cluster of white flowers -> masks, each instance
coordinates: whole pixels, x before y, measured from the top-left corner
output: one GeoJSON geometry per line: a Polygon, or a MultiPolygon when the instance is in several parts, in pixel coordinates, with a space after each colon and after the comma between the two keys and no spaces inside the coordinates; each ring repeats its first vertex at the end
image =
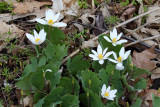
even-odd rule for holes
{"type": "MultiPolygon", "coordinates": [[[[45,19],[36,19],[37,22],[44,25],[47,25],[55,27],[63,27],[67,26],[67,24],[62,22],[58,22],[58,19],[60,15],[60,12],[56,14],[54,14],[54,12],[50,9],[46,11],[46,15],[45,19]]],[[[47,34],[44,30],[43,28],[39,33],[39,35],[34,29],[34,35],[32,35],[28,33],[26,33],[26,37],[35,45],[39,45],[43,43],[46,39],[46,36],[47,34]]]]}
{"type": "MultiPolygon", "coordinates": [[[[89,54],[90,57],[94,60],[99,60],[99,63],[102,64],[103,64],[105,59],[107,59],[112,62],[115,63],[116,63],[116,69],[118,70],[122,70],[124,69],[123,62],[123,61],[127,59],[131,51],[130,50],[125,53],[125,51],[124,47],[121,48],[119,52],[119,57],[117,57],[116,53],[112,51],[107,53],[106,52],[108,48],[104,49],[104,51],[102,51],[102,47],[99,45],[98,44],[97,51],[97,52],[93,50],[91,50],[93,54],[89,54]],[[114,57],[114,59],[108,58],[112,53],[114,57]]],[[[122,35],[122,33],[121,33],[118,35],[116,28],[114,28],[112,33],[112,31],[110,31],[110,39],[106,36],[104,36],[104,40],[105,38],[108,42],[112,43],[113,46],[119,45],[128,41],[123,39],[120,40],[120,39],[122,35]]]]}

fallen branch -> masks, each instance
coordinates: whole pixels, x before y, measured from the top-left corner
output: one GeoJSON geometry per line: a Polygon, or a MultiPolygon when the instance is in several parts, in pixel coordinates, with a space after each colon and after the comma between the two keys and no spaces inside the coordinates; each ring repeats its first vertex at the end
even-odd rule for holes
{"type": "Polygon", "coordinates": [[[138,40],[129,44],[125,45],[125,47],[130,47],[128,46],[134,45],[141,42],[154,39],[160,37],[160,35],[156,35],[156,36],[149,37],[144,39],[138,40]]]}

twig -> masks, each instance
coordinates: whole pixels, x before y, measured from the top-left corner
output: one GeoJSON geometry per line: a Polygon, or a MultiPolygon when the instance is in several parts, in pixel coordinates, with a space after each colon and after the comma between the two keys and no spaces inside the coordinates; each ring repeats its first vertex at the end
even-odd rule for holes
{"type": "MultiPolygon", "coordinates": [[[[124,38],[130,41],[135,42],[136,40],[127,36],[123,36],[122,34],[122,38],[124,38]]],[[[150,48],[151,46],[147,44],[146,44],[143,42],[139,42],[139,44],[147,48],[150,48]]],[[[156,48],[155,47],[155,52],[160,53],[160,50],[156,48]]]]}
{"type": "MultiPolygon", "coordinates": [[[[148,14],[154,12],[158,10],[160,10],[160,8],[156,8],[156,9],[149,11],[137,16],[130,19],[126,21],[119,24],[120,25],[115,26],[115,28],[118,28],[133,21],[148,14]]],[[[81,47],[72,53],[62,61],[62,64],[66,62],[68,59],[68,58],[72,57],[77,54],[80,50],[81,47]]],[[[103,34],[107,34],[109,31],[109,30],[97,36],[92,39],[87,40],[89,41],[93,41],[98,40],[98,37],[103,34]]]]}
{"type": "Polygon", "coordinates": [[[75,21],[70,21],[70,23],[76,23],[84,26],[89,28],[93,28],[104,32],[105,30],[94,26],[85,24],[75,21]]]}
{"type": "Polygon", "coordinates": [[[160,35],[155,35],[157,36],[149,37],[144,39],[138,40],[129,44],[125,45],[125,47],[130,47],[128,46],[134,45],[141,42],[154,39],[160,37],[160,35]]]}
{"type": "Polygon", "coordinates": [[[72,53],[68,56],[62,61],[62,64],[68,60],[70,58],[77,54],[80,50],[81,49],[78,49],[72,53]]]}

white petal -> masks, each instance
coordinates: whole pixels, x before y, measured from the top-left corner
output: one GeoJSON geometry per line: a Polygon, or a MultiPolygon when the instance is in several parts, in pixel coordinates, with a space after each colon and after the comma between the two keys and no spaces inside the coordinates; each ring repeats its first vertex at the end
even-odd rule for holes
{"type": "Polygon", "coordinates": [[[114,43],[111,44],[114,46],[116,46],[116,44],[114,43]]]}
{"type": "Polygon", "coordinates": [[[104,36],[104,40],[105,39],[109,42],[113,42],[106,36],[104,36]]]}
{"type": "Polygon", "coordinates": [[[103,57],[108,49],[109,48],[104,49],[102,56],[103,54],[103,57]]]}
{"type": "Polygon", "coordinates": [[[53,19],[54,15],[54,11],[53,13],[52,9],[50,9],[46,11],[46,18],[47,22],[48,20],[53,19]]]}
{"type": "Polygon", "coordinates": [[[116,63],[116,69],[119,70],[123,70],[124,69],[124,65],[123,67],[122,63],[118,63],[117,65],[116,63]]]}
{"type": "Polygon", "coordinates": [[[46,72],[52,72],[52,70],[51,69],[47,69],[46,72]]]}
{"type": "Polygon", "coordinates": [[[62,22],[59,22],[55,23],[51,26],[56,27],[63,27],[67,26],[67,24],[62,22]]]}
{"type": "Polygon", "coordinates": [[[109,93],[113,95],[116,94],[117,90],[115,89],[116,90],[111,90],[109,93]]]}
{"type": "Polygon", "coordinates": [[[114,38],[113,37],[113,33],[114,32],[110,31],[110,39],[113,40],[114,38]]]}
{"type": "Polygon", "coordinates": [[[93,60],[98,60],[100,59],[96,56],[92,54],[89,54],[89,57],[93,58],[93,60]]]}
{"type": "Polygon", "coordinates": [[[109,55],[110,56],[113,52],[109,52],[105,54],[104,59],[107,59],[109,55]]]}
{"type": "Polygon", "coordinates": [[[99,44],[97,48],[97,53],[100,54],[102,54],[102,48],[99,44]]]}
{"type": "Polygon", "coordinates": [[[118,59],[116,53],[112,51],[113,55],[116,61],[118,59]]]}
{"type": "Polygon", "coordinates": [[[131,51],[132,50],[130,50],[126,52],[123,57],[123,60],[127,59],[131,51]]]}
{"type": "Polygon", "coordinates": [[[111,98],[107,98],[108,100],[112,100],[113,101],[115,99],[111,98]]]}
{"type": "Polygon", "coordinates": [[[106,92],[109,92],[111,87],[109,85],[108,88],[107,87],[106,92]]]}
{"type": "Polygon", "coordinates": [[[126,43],[128,41],[124,39],[121,40],[117,41],[116,44],[119,45],[123,43],[126,43]]]}
{"type": "Polygon", "coordinates": [[[118,63],[118,61],[108,58],[108,60],[114,63],[118,63]]]}
{"type": "Polygon", "coordinates": [[[123,58],[124,56],[125,50],[123,46],[119,52],[119,56],[123,58]]]}
{"type": "Polygon", "coordinates": [[[39,36],[42,43],[46,40],[46,36],[47,34],[44,30],[43,28],[39,33],[39,36]]]}
{"type": "Polygon", "coordinates": [[[34,29],[34,37],[37,38],[38,38],[39,35],[38,34],[34,29]]]}
{"type": "Polygon", "coordinates": [[[113,31],[112,35],[111,35],[113,39],[117,37],[117,31],[115,27],[113,30],[113,31]]]}
{"type": "Polygon", "coordinates": [[[111,99],[115,99],[113,98],[117,96],[113,94],[108,94],[110,95],[109,98],[111,99]]]}
{"type": "Polygon", "coordinates": [[[56,22],[58,19],[60,15],[60,12],[59,12],[53,17],[53,21],[56,22]]]}
{"type": "Polygon", "coordinates": [[[99,60],[99,63],[102,65],[104,62],[104,60],[99,60]]]}
{"type": "Polygon", "coordinates": [[[117,41],[121,38],[122,34],[121,32],[117,37],[116,39],[117,41]]]}
{"type": "Polygon", "coordinates": [[[47,22],[45,20],[41,19],[34,19],[39,23],[45,25],[47,25],[47,22]]]}
{"type": "Polygon", "coordinates": [[[103,96],[105,94],[106,90],[106,85],[104,83],[101,90],[101,95],[103,96]]]}
{"type": "Polygon", "coordinates": [[[34,36],[28,33],[26,33],[26,37],[34,44],[35,44],[35,40],[34,36]]]}
{"type": "Polygon", "coordinates": [[[93,54],[96,54],[94,55],[98,56],[98,54],[95,50],[91,50],[93,54]]]}

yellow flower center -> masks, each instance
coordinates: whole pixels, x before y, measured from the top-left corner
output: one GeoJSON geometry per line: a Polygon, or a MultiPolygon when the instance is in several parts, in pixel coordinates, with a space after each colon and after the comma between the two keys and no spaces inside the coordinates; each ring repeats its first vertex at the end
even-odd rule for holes
{"type": "Polygon", "coordinates": [[[118,62],[122,62],[122,57],[118,57],[118,62]]]}
{"type": "Polygon", "coordinates": [[[35,40],[37,44],[38,40],[39,41],[41,40],[38,38],[35,40]]]}
{"type": "Polygon", "coordinates": [[[103,59],[103,55],[101,54],[99,54],[98,57],[99,59],[103,59]]]}
{"type": "Polygon", "coordinates": [[[110,96],[109,95],[109,93],[107,92],[103,95],[106,97],[110,96]]]}
{"type": "Polygon", "coordinates": [[[115,42],[117,41],[115,37],[112,41],[113,43],[117,43],[115,42]]]}
{"type": "Polygon", "coordinates": [[[49,25],[53,25],[54,21],[53,23],[53,20],[50,19],[48,22],[49,25]]]}

